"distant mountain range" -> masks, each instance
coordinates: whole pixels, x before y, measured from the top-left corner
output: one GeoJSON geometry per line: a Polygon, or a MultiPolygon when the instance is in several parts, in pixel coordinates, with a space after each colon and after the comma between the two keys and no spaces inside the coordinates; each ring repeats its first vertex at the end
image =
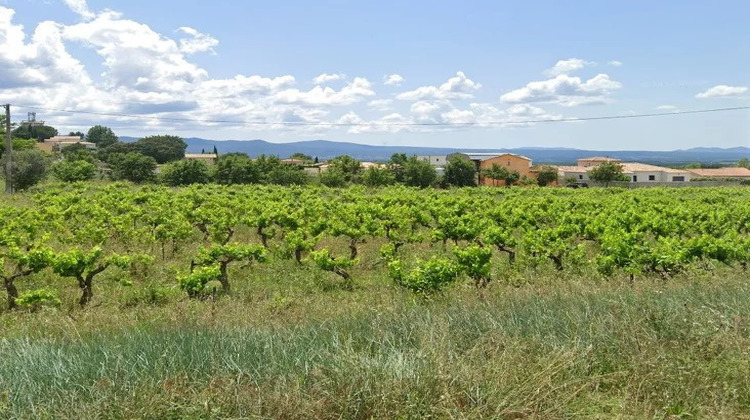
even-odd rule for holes
{"type": "MultiPolygon", "coordinates": [[[[347,142],[337,142],[322,140],[303,141],[287,143],[273,143],[262,140],[210,140],[199,138],[185,138],[189,153],[199,153],[203,150],[210,153],[216,145],[219,153],[242,152],[251,156],[266,155],[275,155],[283,158],[299,152],[315,157],[322,161],[341,155],[349,155],[363,161],[386,161],[395,153],[404,153],[408,155],[445,155],[457,152],[515,153],[529,157],[537,164],[561,164],[574,163],[578,158],[594,156],[606,156],[620,159],[624,161],[634,161],[655,164],[681,164],[694,162],[709,163],[730,163],[744,157],[750,157],[750,147],[718,148],[702,147],[682,150],[666,151],[599,151],[565,148],[552,148],[528,147],[509,149],[470,149],[400,146],[381,146],[365,145],[347,142]]],[[[122,141],[131,142],[137,139],[123,136],[122,141]]]]}

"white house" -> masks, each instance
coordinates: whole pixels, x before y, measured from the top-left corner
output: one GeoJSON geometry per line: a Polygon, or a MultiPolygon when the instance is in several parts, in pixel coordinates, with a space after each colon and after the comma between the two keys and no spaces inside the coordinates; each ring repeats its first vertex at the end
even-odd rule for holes
{"type": "Polygon", "coordinates": [[[690,182],[692,174],[687,170],[681,170],[634,162],[621,162],[617,159],[595,157],[595,158],[578,159],[578,166],[557,166],[560,177],[565,178],[573,178],[578,182],[584,182],[591,181],[588,172],[605,162],[612,162],[619,163],[623,169],[623,174],[629,178],[630,182],[647,183],[690,182]]]}
{"type": "Polygon", "coordinates": [[[417,156],[417,159],[427,161],[433,166],[438,167],[444,167],[447,162],[447,156],[443,155],[432,155],[428,156],[417,156]]]}

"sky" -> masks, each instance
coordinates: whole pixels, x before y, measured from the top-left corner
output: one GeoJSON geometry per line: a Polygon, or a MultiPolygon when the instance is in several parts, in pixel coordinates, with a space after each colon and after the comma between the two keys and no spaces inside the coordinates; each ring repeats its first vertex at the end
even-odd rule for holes
{"type": "Polygon", "coordinates": [[[165,134],[221,140],[262,139],[276,143],[320,139],[368,144],[476,148],[562,147],[598,150],[670,150],[697,147],[750,147],[750,109],[698,113],[682,112],[750,107],[750,33],[747,29],[748,1],[512,1],[276,0],[272,1],[76,0],[0,0],[0,102],[12,104],[13,120],[26,120],[28,111],[65,134],[99,124],[109,126],[121,137],[165,134]],[[655,113],[666,115],[641,118],[597,119],[655,113]]]}

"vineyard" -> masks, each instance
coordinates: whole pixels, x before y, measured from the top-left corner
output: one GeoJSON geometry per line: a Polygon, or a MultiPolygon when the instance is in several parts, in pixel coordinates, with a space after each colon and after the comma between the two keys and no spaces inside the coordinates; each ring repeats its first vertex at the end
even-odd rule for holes
{"type": "Polygon", "coordinates": [[[95,409],[105,417],[293,417],[314,413],[312,417],[479,416],[515,418],[587,416],[584,406],[610,407],[612,401],[657,415],[692,413],[730,417],[750,410],[749,363],[741,355],[750,335],[750,302],[746,282],[750,251],[750,191],[746,188],[617,189],[507,188],[428,189],[241,186],[198,185],[178,189],[115,183],[50,185],[0,203],[0,262],[7,301],[0,313],[0,353],[0,413],[5,417],[73,417],[72,410],[95,409]],[[652,351],[680,351],[680,379],[658,377],[633,385],[628,378],[671,369],[674,359],[652,351]],[[715,375],[701,396],[671,384],[715,375]],[[536,376],[528,378],[514,367],[526,365],[536,376]],[[719,329],[701,330],[706,320],[716,320],[719,329]],[[721,347],[716,334],[736,334],[721,347]],[[135,395],[144,386],[156,401],[135,395]],[[244,385],[248,401],[234,395],[244,385]],[[77,401],[66,409],[57,410],[63,401],[77,401]],[[723,362],[734,367],[719,376],[723,362]],[[11,380],[21,370],[24,380],[11,380]]]}
{"type": "Polygon", "coordinates": [[[358,270],[383,270],[395,283],[421,294],[436,293],[463,277],[471,279],[478,288],[486,287],[492,278],[551,264],[557,271],[594,269],[607,279],[626,275],[631,282],[643,276],[657,275],[666,280],[692,265],[709,270],[716,264],[746,266],[750,260],[750,195],[746,189],[645,190],[641,191],[604,190],[578,191],[544,189],[423,191],[401,188],[376,190],[352,189],[197,186],[177,190],[155,187],[132,188],[121,184],[97,188],[83,186],[48,189],[29,196],[26,204],[1,207],[0,253],[8,307],[32,306],[56,299],[55,289],[65,286],[66,277],[80,289],[79,305],[84,306],[94,297],[95,281],[105,270],[119,270],[118,279],[127,287],[137,287],[157,274],[149,268],[167,261],[183,263],[174,279],[158,278],[167,285],[174,280],[190,297],[199,298],[209,293],[230,293],[233,281],[251,281],[253,267],[270,259],[288,259],[338,275],[344,288],[354,287],[358,270]],[[24,283],[31,277],[48,279],[48,288],[23,290],[24,283]],[[377,244],[379,253],[361,256],[362,244],[377,244]],[[410,256],[428,254],[424,261],[410,256]]]}

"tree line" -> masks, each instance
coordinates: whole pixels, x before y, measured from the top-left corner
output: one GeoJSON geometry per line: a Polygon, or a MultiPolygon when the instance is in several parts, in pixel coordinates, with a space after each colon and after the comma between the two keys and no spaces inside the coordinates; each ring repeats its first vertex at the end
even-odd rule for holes
{"type": "Polygon", "coordinates": [[[299,185],[318,182],[329,187],[342,187],[354,184],[376,187],[400,184],[419,188],[436,187],[458,187],[477,186],[479,175],[501,181],[508,186],[519,183],[546,185],[557,180],[557,171],[550,167],[543,168],[538,179],[524,179],[517,173],[497,165],[478,172],[473,162],[457,157],[449,158],[442,177],[429,162],[403,154],[394,154],[388,162],[364,168],[361,161],[346,155],[338,156],[321,165],[317,165],[317,159],[300,153],[291,156],[298,163],[290,164],[275,156],[262,155],[253,159],[244,153],[230,153],[218,156],[214,166],[198,160],[185,160],[186,143],[179,136],[165,135],[146,136],[134,142],[122,142],[110,127],[96,125],[85,132],[72,132],[68,134],[97,145],[95,151],[78,144],[62,148],[59,154],[52,157],[35,148],[35,143],[40,139],[58,135],[57,129],[47,126],[22,126],[14,129],[14,160],[12,172],[15,190],[24,190],[44,180],[48,175],[65,182],[89,181],[98,177],[142,183],[161,183],[172,186],[213,183],[228,185],[250,184],[299,185]],[[318,176],[312,176],[304,170],[305,166],[318,169],[318,176]]]}

